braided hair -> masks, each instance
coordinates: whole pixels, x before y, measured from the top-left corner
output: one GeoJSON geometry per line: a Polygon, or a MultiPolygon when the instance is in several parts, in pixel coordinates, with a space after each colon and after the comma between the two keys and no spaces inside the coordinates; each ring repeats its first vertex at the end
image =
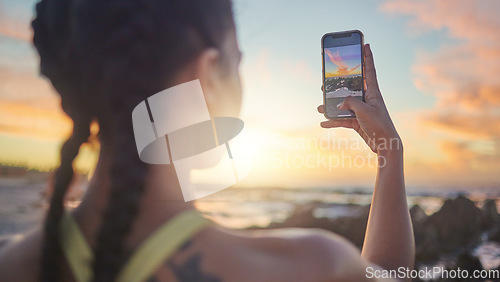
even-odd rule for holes
{"type": "Polygon", "coordinates": [[[234,28],[231,0],[42,0],[36,6],[36,17],[31,24],[34,31],[33,42],[40,56],[40,73],[48,78],[61,97],[62,108],[74,122],[72,136],[62,145],[60,166],[55,173],[54,190],[45,222],[40,274],[42,281],[59,281],[62,254],[59,232],[61,218],[64,210],[64,197],[73,175],[72,163],[78,153],[80,146],[89,139],[91,121],[97,121],[100,129],[99,136],[101,144],[111,150],[110,180],[111,186],[107,204],[97,233],[93,265],[93,281],[114,281],[131,252],[124,244],[138,211],[148,167],[137,156],[132,126],[131,112],[137,104],[153,94],[173,85],[175,74],[198,55],[204,48],[211,47],[220,49],[229,31],[234,28]]]}

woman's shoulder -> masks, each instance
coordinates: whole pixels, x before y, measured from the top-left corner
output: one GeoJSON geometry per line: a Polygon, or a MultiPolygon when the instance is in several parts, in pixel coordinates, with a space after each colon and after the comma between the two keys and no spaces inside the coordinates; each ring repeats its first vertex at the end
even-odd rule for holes
{"type": "Polygon", "coordinates": [[[332,232],[326,230],[315,228],[281,228],[279,229],[274,229],[254,230],[248,231],[248,238],[256,243],[256,245],[269,246],[273,246],[276,250],[287,249],[297,252],[306,253],[314,253],[316,257],[317,255],[329,256],[336,255],[345,250],[358,252],[356,248],[346,239],[332,232]]]}
{"type": "Polygon", "coordinates": [[[255,233],[257,242],[259,240],[268,241],[262,245],[281,246],[280,249],[288,248],[290,253],[286,256],[296,258],[290,262],[296,266],[304,266],[307,272],[305,275],[317,275],[312,279],[308,276],[307,281],[379,281],[366,278],[367,267],[373,267],[379,270],[379,267],[362,258],[360,250],[345,238],[332,232],[323,229],[297,228],[279,229],[258,231],[255,233]]]}
{"type": "Polygon", "coordinates": [[[14,235],[6,240],[0,247],[0,281],[36,281],[38,277],[39,266],[40,262],[41,245],[42,237],[41,227],[37,227],[26,233],[14,235]]]}
{"type": "MultiPolygon", "coordinates": [[[[276,262],[277,265],[282,265],[284,270],[290,272],[291,276],[296,278],[301,277],[306,279],[301,281],[339,281],[338,278],[343,276],[343,272],[345,268],[361,262],[360,253],[357,248],[341,236],[325,230],[319,229],[293,228],[286,228],[282,229],[252,230],[245,231],[240,233],[241,239],[250,253],[260,252],[259,258],[267,257],[269,262],[276,262]]],[[[350,281],[345,279],[341,281],[350,281]]]]}

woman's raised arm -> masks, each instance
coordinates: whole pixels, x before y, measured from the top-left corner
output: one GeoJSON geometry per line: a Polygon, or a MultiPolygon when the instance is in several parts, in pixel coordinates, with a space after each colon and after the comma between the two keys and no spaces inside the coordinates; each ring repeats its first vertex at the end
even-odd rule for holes
{"type": "MultiPolygon", "coordinates": [[[[365,103],[352,97],[348,97],[338,107],[343,110],[351,110],[355,112],[357,119],[335,120],[322,121],[321,126],[326,128],[341,127],[351,128],[357,131],[372,150],[378,155],[379,161],[376,184],[373,194],[368,222],[362,253],[362,257],[388,270],[397,270],[401,267],[413,269],[415,251],[413,230],[406,200],[403,163],[403,146],[400,138],[393,124],[385,105],[378,85],[372,52],[369,45],[365,45],[365,64],[366,82],[365,103]]],[[[323,106],[318,106],[318,111],[323,113],[323,106]]]]}

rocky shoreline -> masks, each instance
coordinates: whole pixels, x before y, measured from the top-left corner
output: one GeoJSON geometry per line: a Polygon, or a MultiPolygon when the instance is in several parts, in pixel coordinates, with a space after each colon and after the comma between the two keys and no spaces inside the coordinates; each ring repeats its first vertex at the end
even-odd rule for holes
{"type": "MultiPolygon", "coordinates": [[[[416,268],[422,267],[426,265],[433,265],[447,257],[446,267],[450,269],[457,269],[457,267],[470,270],[483,269],[480,261],[473,253],[474,249],[485,240],[500,243],[500,219],[495,200],[489,199],[485,200],[481,208],[477,207],[474,202],[463,195],[452,199],[447,199],[439,210],[431,215],[427,215],[419,205],[415,205],[410,209],[416,244],[416,268]]],[[[325,203],[313,202],[297,206],[291,216],[281,223],[272,223],[265,228],[285,228],[289,227],[320,228],[331,231],[344,237],[360,248],[362,247],[370,207],[352,204],[345,204],[354,211],[349,215],[331,219],[324,217],[316,217],[314,211],[318,208],[325,207],[325,203]]],[[[249,229],[258,229],[261,227],[252,227],[249,229]]]]}

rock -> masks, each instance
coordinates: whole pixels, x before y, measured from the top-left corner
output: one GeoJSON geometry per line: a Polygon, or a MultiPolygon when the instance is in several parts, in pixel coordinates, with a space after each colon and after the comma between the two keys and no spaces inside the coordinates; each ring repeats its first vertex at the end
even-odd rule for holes
{"type": "Polygon", "coordinates": [[[7,237],[0,237],[0,249],[9,242],[10,239],[7,237]]]}
{"type": "Polygon", "coordinates": [[[499,276],[496,277],[496,279],[493,279],[490,281],[495,282],[499,282],[500,280],[500,265],[495,269],[496,271],[496,272],[499,276]]]}
{"type": "MultiPolygon", "coordinates": [[[[316,228],[322,221],[321,217],[320,219],[314,217],[314,210],[318,207],[322,205],[321,203],[317,202],[310,202],[312,203],[300,204],[296,205],[293,212],[284,222],[280,223],[272,223],[267,227],[272,228],[278,228],[297,227],[312,228],[316,228]]],[[[328,218],[324,220],[329,221],[328,218]]]]}
{"type": "Polygon", "coordinates": [[[422,208],[418,205],[414,205],[410,210],[410,215],[413,227],[414,235],[416,241],[422,241],[424,236],[423,232],[424,228],[423,227],[428,217],[422,208]]]}
{"type": "Polygon", "coordinates": [[[423,209],[418,205],[414,205],[410,210],[410,215],[413,223],[423,223],[428,217],[423,209]]]}
{"type": "MultiPolygon", "coordinates": [[[[481,263],[478,258],[474,256],[467,252],[464,252],[458,256],[456,262],[452,266],[447,268],[448,273],[451,271],[455,271],[459,269],[465,273],[466,270],[470,276],[476,270],[481,271],[484,269],[481,263]]],[[[457,277],[453,278],[449,277],[444,277],[439,280],[440,281],[485,281],[485,279],[472,279],[463,277],[459,278],[457,277]]]]}
{"type": "Polygon", "coordinates": [[[458,269],[458,268],[467,270],[471,273],[475,270],[483,270],[483,267],[479,259],[476,257],[467,252],[463,252],[463,253],[459,255],[453,267],[453,269],[458,269]]]}
{"type": "Polygon", "coordinates": [[[427,218],[421,228],[421,230],[416,230],[416,257],[418,261],[429,261],[437,259],[440,255],[453,252],[479,243],[482,230],[482,223],[481,221],[483,212],[470,200],[462,195],[454,199],[447,199],[440,210],[427,218]]]}
{"type": "Polygon", "coordinates": [[[499,215],[497,210],[496,201],[492,199],[486,199],[483,205],[482,211],[483,215],[482,216],[483,229],[489,229],[498,227],[500,223],[500,215],[499,215]]]}
{"type": "Polygon", "coordinates": [[[338,234],[348,239],[359,248],[362,248],[363,243],[366,230],[370,206],[364,206],[359,209],[357,216],[350,217],[341,217],[333,220],[329,230],[338,234]]]}
{"type": "MultiPolygon", "coordinates": [[[[412,278],[411,282],[423,282],[425,281],[419,278],[421,277],[416,276],[418,277],[412,278]]],[[[420,269],[417,267],[415,267],[415,270],[418,272],[420,269]]]]}
{"type": "Polygon", "coordinates": [[[496,229],[491,232],[488,236],[488,240],[490,241],[494,241],[495,242],[500,243],[500,228],[497,227],[496,229]]]}

